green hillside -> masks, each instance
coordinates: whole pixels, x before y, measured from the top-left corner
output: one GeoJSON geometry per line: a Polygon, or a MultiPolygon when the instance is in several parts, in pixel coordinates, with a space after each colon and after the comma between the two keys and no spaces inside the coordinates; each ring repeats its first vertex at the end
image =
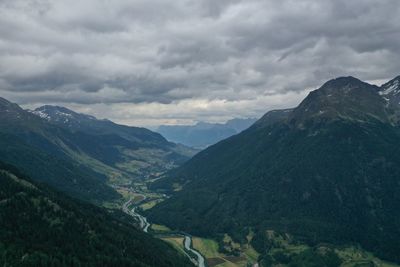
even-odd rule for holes
{"type": "Polygon", "coordinates": [[[0,162],[0,266],[7,266],[156,266],[192,266],[189,260],[166,243],[156,239],[134,228],[122,212],[116,211],[112,213],[92,205],[74,200],[44,186],[35,183],[12,167],[0,162]]]}
{"type": "Polygon", "coordinates": [[[160,135],[143,128],[131,127],[119,125],[107,120],[99,120],[90,116],[76,113],[65,108],[48,106],[35,112],[24,110],[16,104],[0,98],[0,160],[16,166],[35,180],[46,183],[75,197],[98,203],[116,200],[120,196],[108,185],[113,184],[126,184],[136,179],[146,179],[157,175],[186,161],[196,151],[169,142],[160,135]]]}
{"type": "Polygon", "coordinates": [[[223,141],[201,152],[181,167],[169,173],[168,177],[158,181],[151,186],[156,189],[170,190],[179,186],[184,188],[148,212],[150,220],[198,235],[217,237],[226,232],[239,242],[243,241],[251,228],[258,237],[268,230],[290,233],[299,240],[312,244],[327,242],[338,244],[360,244],[365,248],[374,252],[380,257],[400,262],[400,210],[400,130],[392,116],[394,112],[379,94],[379,88],[349,77],[329,81],[319,89],[312,92],[297,108],[273,122],[266,116],[249,129],[240,134],[223,141]]]}

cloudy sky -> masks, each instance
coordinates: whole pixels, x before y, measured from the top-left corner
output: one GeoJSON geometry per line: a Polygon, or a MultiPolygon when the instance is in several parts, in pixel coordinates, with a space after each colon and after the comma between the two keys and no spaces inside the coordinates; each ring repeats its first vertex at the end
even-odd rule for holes
{"type": "Polygon", "coordinates": [[[198,121],[224,121],[233,117],[256,117],[272,109],[296,106],[309,90],[316,88],[330,78],[350,75],[379,84],[400,74],[400,0],[394,0],[163,0],[0,0],[0,95],[29,108],[45,104],[62,105],[100,117],[131,125],[188,124],[198,121]]]}

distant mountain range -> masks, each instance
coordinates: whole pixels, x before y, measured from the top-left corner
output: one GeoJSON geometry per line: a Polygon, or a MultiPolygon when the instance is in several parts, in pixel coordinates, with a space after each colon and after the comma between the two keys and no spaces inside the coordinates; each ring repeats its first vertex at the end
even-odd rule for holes
{"type": "Polygon", "coordinates": [[[288,233],[307,243],[329,242],[337,244],[352,243],[360,244],[385,259],[400,262],[400,115],[400,76],[379,87],[366,83],[352,77],[343,77],[328,81],[320,88],[310,93],[297,108],[269,112],[245,131],[211,146],[199,153],[186,163],[152,185],[153,189],[167,190],[174,195],[151,209],[148,214],[151,221],[198,235],[222,238],[226,232],[237,241],[246,240],[250,234],[254,240],[268,240],[257,245],[259,253],[267,255],[269,244],[266,230],[274,230],[280,233],[288,233]]]}
{"type": "Polygon", "coordinates": [[[45,186],[37,184],[14,168],[0,162],[0,266],[123,266],[148,267],[193,266],[188,258],[165,242],[156,239],[138,230],[131,224],[132,219],[118,210],[110,211],[82,202],[74,200],[45,186]]]}
{"type": "Polygon", "coordinates": [[[0,160],[14,165],[29,175],[35,180],[47,183],[56,188],[77,197],[99,202],[117,198],[118,194],[109,186],[109,182],[118,183],[126,183],[135,179],[141,179],[150,177],[182,163],[196,152],[186,147],[169,142],[159,134],[143,128],[123,126],[107,120],[99,120],[91,116],[77,113],[63,107],[49,106],[44,106],[32,111],[28,111],[0,97],[0,160]]]}
{"type": "Polygon", "coordinates": [[[207,147],[233,135],[237,134],[251,126],[257,119],[253,118],[241,119],[238,118],[227,121],[225,124],[219,123],[210,123],[200,122],[194,125],[163,125],[158,127],[156,131],[161,134],[170,141],[192,147],[202,149],[207,147]]]}

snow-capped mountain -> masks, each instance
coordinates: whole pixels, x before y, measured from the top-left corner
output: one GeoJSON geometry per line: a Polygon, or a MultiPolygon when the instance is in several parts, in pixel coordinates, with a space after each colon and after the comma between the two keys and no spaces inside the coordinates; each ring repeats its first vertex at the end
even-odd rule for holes
{"type": "Polygon", "coordinates": [[[46,105],[38,108],[30,112],[50,122],[68,124],[77,124],[86,123],[89,121],[93,121],[98,120],[94,117],[89,115],[83,114],[78,113],[64,107],[56,106],[46,105]]]}
{"type": "Polygon", "coordinates": [[[106,119],[98,119],[93,116],[76,112],[64,107],[57,106],[45,105],[30,112],[55,125],[65,128],[74,132],[82,132],[90,134],[101,135],[107,134],[118,135],[127,140],[143,144],[171,145],[161,135],[144,128],[120,125],[106,119]]]}
{"type": "Polygon", "coordinates": [[[29,112],[16,104],[0,97],[0,161],[6,162],[24,170],[24,172],[41,182],[45,182],[72,195],[92,200],[111,199],[118,195],[104,182],[108,179],[119,179],[124,182],[128,179],[145,179],[151,175],[161,173],[187,160],[197,151],[169,142],[159,134],[143,128],[119,125],[108,120],[99,120],[92,116],[78,113],[63,107],[51,106],[44,106],[29,112]]]}
{"type": "Polygon", "coordinates": [[[397,107],[397,109],[400,105],[400,76],[399,76],[394,79],[393,79],[386,83],[381,86],[379,94],[388,102],[388,106],[393,107],[391,108],[397,107]]]}

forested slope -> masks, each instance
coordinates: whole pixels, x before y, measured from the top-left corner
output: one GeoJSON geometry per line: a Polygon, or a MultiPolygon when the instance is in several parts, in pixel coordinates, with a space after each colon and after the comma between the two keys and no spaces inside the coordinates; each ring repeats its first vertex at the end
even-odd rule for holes
{"type": "Polygon", "coordinates": [[[105,210],[92,205],[74,200],[50,189],[46,186],[39,185],[20,173],[13,167],[0,163],[0,266],[7,266],[144,266],[192,266],[189,260],[163,241],[154,238],[136,229],[122,213],[117,211],[110,213],[105,210]]]}

